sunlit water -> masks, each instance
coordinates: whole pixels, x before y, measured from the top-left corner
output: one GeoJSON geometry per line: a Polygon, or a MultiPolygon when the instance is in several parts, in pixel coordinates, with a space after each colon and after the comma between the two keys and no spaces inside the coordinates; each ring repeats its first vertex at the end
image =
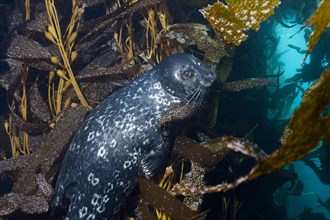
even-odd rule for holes
{"type": "MultiPolygon", "coordinates": [[[[320,212],[324,214],[327,219],[330,219],[330,215],[329,211],[322,207],[319,207],[317,200],[317,195],[324,201],[330,197],[330,187],[321,183],[315,173],[301,161],[294,162],[295,169],[298,174],[298,178],[303,182],[304,186],[303,192],[301,196],[294,196],[290,195],[285,199],[284,204],[287,210],[287,218],[293,218],[300,214],[305,208],[312,208],[314,212],[320,212]]],[[[285,72],[280,79],[280,87],[286,85],[285,80],[293,76],[297,73],[296,69],[300,68],[305,54],[300,54],[294,49],[287,46],[290,44],[299,47],[303,50],[307,50],[306,42],[304,38],[304,31],[297,32],[300,30],[301,26],[297,25],[292,28],[286,28],[279,24],[275,28],[275,33],[279,40],[276,52],[276,54],[283,54],[274,58],[269,61],[272,67],[281,66],[285,72]]],[[[285,114],[281,114],[281,119],[289,119],[290,117],[301,101],[302,92],[299,92],[298,96],[293,100],[293,104],[289,105],[289,109],[282,109],[285,114]]],[[[301,87],[305,89],[312,83],[302,83],[301,87]]],[[[284,191],[288,186],[287,184],[283,186],[284,191]]],[[[309,63],[309,58],[307,58],[305,63],[309,63]]]]}

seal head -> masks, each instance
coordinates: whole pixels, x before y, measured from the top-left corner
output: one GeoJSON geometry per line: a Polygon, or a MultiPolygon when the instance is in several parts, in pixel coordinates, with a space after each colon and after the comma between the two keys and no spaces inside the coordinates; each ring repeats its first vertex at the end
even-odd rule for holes
{"type": "Polygon", "coordinates": [[[138,174],[143,172],[148,179],[166,165],[172,147],[163,140],[158,130],[162,116],[168,111],[177,107],[195,102],[200,103],[206,90],[215,79],[215,74],[205,68],[197,58],[187,54],[175,54],[167,58],[152,69],[122,88],[113,93],[102,102],[93,112],[88,115],[74,137],[64,158],[56,185],[53,206],[55,210],[55,216],[65,219],[113,219],[123,203],[130,194],[136,183],[138,174]]]}

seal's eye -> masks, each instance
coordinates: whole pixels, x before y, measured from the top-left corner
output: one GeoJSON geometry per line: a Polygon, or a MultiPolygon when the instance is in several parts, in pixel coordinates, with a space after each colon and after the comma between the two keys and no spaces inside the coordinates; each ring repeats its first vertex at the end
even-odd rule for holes
{"type": "Polygon", "coordinates": [[[184,70],[181,75],[182,79],[187,80],[188,79],[192,79],[190,78],[194,77],[195,73],[193,70],[189,69],[188,70],[184,70]]]}

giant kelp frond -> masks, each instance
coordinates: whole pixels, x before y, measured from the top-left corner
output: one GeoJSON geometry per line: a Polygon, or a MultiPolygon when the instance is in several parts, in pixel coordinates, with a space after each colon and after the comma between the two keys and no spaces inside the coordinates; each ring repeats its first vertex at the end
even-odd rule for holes
{"type": "MultiPolygon", "coordinates": [[[[181,186],[177,185],[173,188],[173,192],[180,194],[198,193],[202,194],[207,193],[217,192],[230,190],[243,183],[256,178],[261,175],[273,172],[292,162],[301,158],[319,145],[321,139],[327,143],[330,141],[330,115],[323,116],[323,111],[330,103],[330,90],[327,88],[330,83],[330,69],[327,69],[322,75],[319,82],[310,90],[308,95],[305,96],[300,106],[294,113],[287,127],[290,131],[286,137],[283,146],[282,146],[268,157],[262,160],[251,170],[249,174],[240,178],[229,184],[221,184],[214,186],[203,187],[185,186],[181,186]]],[[[228,140],[224,142],[227,146],[238,147],[242,144],[233,142],[233,140],[228,140]]],[[[236,148],[240,150],[245,148],[236,148]]]]}
{"type": "MultiPolygon", "coordinates": [[[[141,198],[153,206],[158,208],[158,212],[162,211],[162,212],[166,213],[174,219],[205,219],[206,212],[199,213],[193,210],[186,206],[176,198],[152,182],[148,180],[143,178],[139,178],[139,182],[141,194],[141,198]]],[[[169,219],[171,218],[165,215],[160,215],[156,218],[161,219],[169,219]]],[[[146,213],[142,219],[151,219],[151,217],[146,217],[146,213]]],[[[153,216],[150,213],[149,216],[153,216]]]]}
{"type": "MultiPolygon", "coordinates": [[[[209,34],[210,30],[205,25],[197,23],[190,23],[188,24],[178,24],[168,25],[165,30],[164,28],[160,33],[158,37],[160,41],[164,44],[165,40],[174,41],[179,44],[185,49],[190,45],[197,44],[198,49],[205,52],[205,59],[215,64],[217,64],[220,60],[220,59],[226,55],[224,44],[220,40],[211,38],[209,34]]],[[[173,45],[171,49],[173,50],[173,45]]]]}
{"type": "Polygon", "coordinates": [[[314,30],[310,36],[310,38],[308,44],[308,48],[305,56],[304,61],[309,53],[310,53],[322,34],[327,27],[329,27],[330,21],[330,12],[329,14],[330,6],[330,0],[323,0],[314,14],[308,19],[307,24],[307,25],[314,26],[314,30]]]}
{"type": "Polygon", "coordinates": [[[26,213],[39,213],[46,212],[48,209],[52,194],[52,188],[49,184],[59,168],[60,155],[62,155],[71,139],[87,112],[87,109],[81,106],[74,106],[66,109],[66,112],[55,128],[49,133],[45,137],[37,150],[31,154],[24,155],[17,158],[13,158],[6,160],[0,162],[0,173],[5,173],[14,178],[15,179],[12,192],[5,195],[0,196],[0,216],[8,215],[18,210],[20,210],[26,213]]]}
{"type": "Polygon", "coordinates": [[[248,0],[226,0],[227,5],[220,2],[217,2],[212,5],[200,10],[203,15],[210,23],[216,32],[226,41],[237,46],[243,41],[247,38],[246,31],[250,29],[257,30],[259,29],[259,24],[270,16],[274,13],[274,8],[280,4],[280,0],[256,0],[252,1],[248,0]]]}
{"type": "Polygon", "coordinates": [[[283,143],[285,144],[258,165],[252,175],[250,175],[249,179],[254,178],[262,174],[271,172],[275,170],[279,169],[285,165],[301,158],[319,145],[321,138],[325,141],[329,141],[329,137],[330,115],[322,116],[322,114],[326,106],[330,104],[330,92],[328,88],[330,81],[330,69],[327,69],[322,75],[318,85],[316,85],[314,89],[310,91],[310,94],[304,98],[299,108],[294,113],[287,127],[291,130],[283,143]]]}

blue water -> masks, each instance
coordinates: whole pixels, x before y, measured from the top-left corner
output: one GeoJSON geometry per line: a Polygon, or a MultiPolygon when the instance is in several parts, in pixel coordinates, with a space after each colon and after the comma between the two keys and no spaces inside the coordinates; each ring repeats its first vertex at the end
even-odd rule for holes
{"type": "MultiPolygon", "coordinates": [[[[299,215],[306,208],[312,208],[313,212],[322,212],[326,218],[330,220],[330,215],[329,211],[322,207],[319,207],[317,200],[317,195],[324,201],[330,197],[330,186],[322,184],[314,172],[301,161],[297,161],[293,164],[298,175],[298,179],[302,181],[304,185],[304,189],[301,196],[288,195],[283,204],[287,211],[287,218],[293,218],[299,215]]],[[[297,73],[296,69],[302,67],[302,62],[305,55],[299,53],[294,49],[287,46],[290,44],[299,47],[303,50],[307,50],[306,42],[304,36],[304,31],[298,32],[302,26],[298,25],[292,28],[286,28],[279,24],[277,24],[273,27],[274,33],[279,40],[277,45],[276,54],[282,54],[280,57],[273,56],[269,61],[270,69],[279,66],[284,70],[284,74],[280,77],[280,87],[286,85],[285,80],[293,76],[297,73]]],[[[287,109],[282,109],[282,113],[278,119],[289,119],[294,111],[299,105],[301,101],[302,92],[299,92],[295,99],[293,101],[291,105],[284,107],[287,109]]],[[[301,88],[307,89],[312,82],[306,82],[301,84],[301,88]]],[[[309,56],[306,60],[306,65],[310,62],[309,56]]],[[[282,190],[288,187],[288,185],[283,185],[282,190]]],[[[273,112],[269,112],[270,116],[273,112]]],[[[279,191],[275,192],[279,194],[279,191]]]]}

